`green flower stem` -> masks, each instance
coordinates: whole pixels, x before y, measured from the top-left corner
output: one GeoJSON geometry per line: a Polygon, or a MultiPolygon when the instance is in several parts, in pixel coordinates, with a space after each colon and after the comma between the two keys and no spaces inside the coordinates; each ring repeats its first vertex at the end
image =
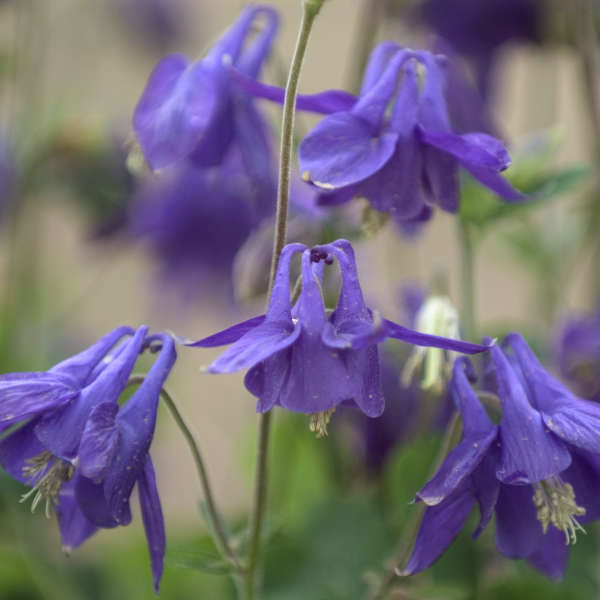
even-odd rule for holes
{"type": "MultiPolygon", "coordinates": [[[[423,502],[419,502],[415,511],[404,532],[397,552],[392,560],[388,561],[390,565],[377,585],[366,597],[367,600],[384,600],[397,578],[402,572],[411,554],[426,507],[423,502]]],[[[459,413],[455,411],[447,428],[439,451],[430,471],[429,479],[435,474],[452,448],[456,445],[462,429],[462,425],[459,413]]]]}
{"type": "MultiPolygon", "coordinates": [[[[161,399],[166,406],[188,445],[192,455],[203,492],[214,538],[221,555],[229,560],[236,571],[243,572],[243,568],[229,543],[222,520],[218,512],[211,489],[206,469],[199,448],[199,443],[195,434],[178,408],[172,396],[166,389],[162,387],[161,394],[161,399]]],[[[145,376],[140,374],[133,374],[128,381],[128,386],[139,385],[144,382],[145,376]]]]}
{"type": "MultiPolygon", "coordinates": [[[[280,255],[286,241],[292,155],[296,98],[300,74],[314,20],[319,12],[324,0],[305,0],[303,4],[303,15],[287,81],[283,111],[275,230],[269,282],[269,294],[273,285],[280,255]]],[[[257,573],[259,568],[260,558],[262,526],[266,509],[268,482],[268,455],[271,412],[266,412],[259,417],[258,447],[253,504],[249,528],[249,546],[247,567],[245,573],[245,598],[251,600],[256,597],[257,585],[257,573]]]]}
{"type": "Polygon", "coordinates": [[[461,292],[462,296],[461,311],[461,323],[463,331],[463,337],[468,340],[475,340],[477,335],[476,320],[475,273],[475,264],[473,231],[468,224],[459,220],[458,225],[458,234],[461,250],[461,292]]]}

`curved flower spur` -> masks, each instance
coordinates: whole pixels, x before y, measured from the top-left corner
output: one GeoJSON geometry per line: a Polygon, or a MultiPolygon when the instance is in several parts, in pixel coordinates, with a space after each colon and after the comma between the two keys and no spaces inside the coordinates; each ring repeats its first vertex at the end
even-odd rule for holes
{"type": "Polygon", "coordinates": [[[212,373],[227,373],[250,368],[245,379],[246,388],[258,398],[257,410],[264,413],[277,405],[292,411],[311,415],[311,428],[320,436],[325,434],[327,422],[338,404],[353,404],[369,417],[379,416],[384,411],[384,400],[381,389],[377,344],[388,338],[395,338],[415,345],[436,347],[470,354],[486,351],[489,346],[481,345],[420,333],[384,319],[365,305],[359,281],[353,250],[348,240],[339,240],[309,249],[302,244],[288,244],[281,254],[267,314],[255,317],[196,342],[184,342],[187,346],[210,347],[232,345],[206,369],[212,373]],[[336,309],[329,314],[325,309],[319,281],[324,266],[334,261],[338,260],[342,282],[336,309]],[[292,308],[290,293],[290,261],[296,253],[302,253],[302,288],[298,299],[292,308]]]}
{"type": "Polygon", "coordinates": [[[111,528],[131,522],[130,497],[136,482],[151,561],[155,588],[157,592],[162,573],[165,544],[164,522],[149,449],[153,438],[160,392],[176,358],[173,339],[165,334],[147,335],[149,329],[143,325],[136,331],[128,327],[119,327],[99,340],[88,349],[58,364],[46,372],[14,373],[0,376],[0,432],[24,421],[20,427],[0,439],[0,462],[6,471],[18,481],[31,486],[31,490],[22,496],[22,501],[32,499],[32,511],[43,502],[48,517],[53,506],[56,510],[64,550],[68,553],[101,528],[111,528]],[[160,352],[143,383],[123,405],[119,406],[119,398],[126,386],[140,354],[147,349],[160,352]]]}

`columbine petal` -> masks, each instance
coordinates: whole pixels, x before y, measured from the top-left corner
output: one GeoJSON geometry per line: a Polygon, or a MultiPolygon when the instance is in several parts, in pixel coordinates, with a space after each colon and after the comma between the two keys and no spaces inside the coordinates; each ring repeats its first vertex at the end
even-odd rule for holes
{"type": "Polygon", "coordinates": [[[295,253],[304,250],[305,246],[301,244],[289,244],[284,250],[280,258],[267,315],[264,321],[243,335],[208,367],[211,373],[220,373],[231,372],[251,367],[261,362],[269,356],[286,348],[293,344],[300,334],[300,325],[293,322],[291,313],[290,296],[289,268],[291,259],[295,253]]]}
{"type": "Polygon", "coordinates": [[[572,462],[569,468],[560,475],[561,479],[572,485],[575,494],[575,498],[577,505],[585,508],[585,514],[577,517],[578,522],[582,523],[586,523],[594,521],[600,518],[600,500],[598,496],[598,483],[600,476],[600,458],[598,455],[589,453],[584,451],[571,450],[572,458],[572,462]]]}
{"type": "Polygon", "coordinates": [[[129,502],[124,502],[119,522],[114,518],[104,492],[104,487],[103,482],[96,483],[89,479],[80,475],[76,472],[72,480],[72,485],[74,490],[78,505],[84,517],[95,526],[105,528],[113,528],[119,525],[128,525],[131,521],[131,515],[129,506],[129,502]]]}
{"type": "Polygon", "coordinates": [[[364,74],[360,92],[361,96],[365,95],[371,88],[375,86],[385,71],[390,59],[401,49],[397,43],[392,41],[384,41],[376,46],[371,53],[364,74]]]}
{"type": "Polygon", "coordinates": [[[63,484],[56,509],[62,543],[63,552],[68,555],[96,532],[98,528],[85,517],[81,510],[75,497],[75,491],[73,481],[63,484]]]}
{"type": "Polygon", "coordinates": [[[506,149],[500,141],[485,133],[472,133],[460,135],[449,132],[429,132],[421,128],[420,133],[423,141],[457,158],[462,165],[472,165],[497,171],[502,171],[510,165],[510,158],[506,149]]]}
{"type": "Polygon", "coordinates": [[[353,399],[356,404],[365,415],[372,418],[378,417],[384,412],[385,404],[380,373],[378,351],[377,346],[373,345],[358,351],[342,352],[342,358],[346,366],[346,371],[354,377],[354,395],[353,399]]]}
{"type": "Polygon", "coordinates": [[[70,378],[46,372],[0,375],[0,430],[4,429],[14,423],[36,414],[59,407],[76,397],[79,393],[79,389],[72,384],[70,378]]]}
{"type": "Polygon", "coordinates": [[[279,15],[273,8],[266,6],[255,7],[256,11],[253,16],[260,14],[266,16],[267,22],[266,24],[251,42],[248,46],[244,47],[242,52],[236,63],[237,68],[243,73],[255,79],[259,76],[261,67],[267,58],[279,26],[279,15]]]}
{"type": "Polygon", "coordinates": [[[117,450],[118,438],[118,432],[115,420],[119,407],[116,402],[108,402],[97,405],[91,412],[82,435],[78,451],[78,465],[80,473],[84,476],[94,480],[102,477],[110,464],[117,450]]]}
{"type": "Polygon", "coordinates": [[[492,170],[472,164],[464,164],[463,166],[472,176],[487,187],[496,194],[505,200],[512,202],[516,202],[524,200],[526,196],[511,186],[510,183],[496,172],[492,170]]]}
{"type": "MultiPolygon", "coordinates": [[[[540,545],[544,536],[541,525],[537,518],[533,498],[534,492],[531,486],[525,485],[502,485],[496,506],[496,544],[499,551],[508,558],[524,558],[530,556],[540,545]]],[[[564,534],[562,541],[564,546],[564,534]]]]}
{"type": "Polygon", "coordinates": [[[289,375],[283,382],[280,401],[281,406],[295,412],[312,413],[324,411],[336,406],[343,401],[352,399],[354,395],[352,379],[340,358],[338,353],[324,345],[321,339],[321,334],[326,322],[325,311],[320,289],[314,277],[311,265],[311,250],[305,250],[302,257],[302,290],[297,304],[296,311],[301,332],[295,344],[290,349],[289,362],[290,366],[289,375]]]}
{"type": "Polygon", "coordinates": [[[109,363],[112,355],[108,352],[125,336],[134,335],[134,331],[131,327],[122,326],[115,329],[101,338],[85,350],[59,363],[50,369],[48,372],[59,375],[65,375],[73,379],[81,388],[90,382],[93,371],[103,363],[109,363]]]}
{"type": "Polygon", "coordinates": [[[401,574],[406,575],[413,575],[426,569],[438,559],[457,536],[464,524],[474,505],[475,501],[467,485],[463,485],[451,496],[447,498],[444,502],[432,507],[428,506],[425,511],[410,559],[401,574]]]}
{"type": "Polygon", "coordinates": [[[566,568],[569,556],[569,546],[564,543],[564,534],[552,527],[547,533],[538,547],[527,557],[527,561],[536,569],[555,581],[562,579],[566,568]]]}
{"type": "Polygon", "coordinates": [[[247,333],[231,346],[209,366],[208,371],[212,373],[229,373],[252,367],[272,355],[290,346],[298,339],[302,327],[298,324],[282,322],[273,322],[267,319],[264,322],[247,333]]]}
{"type": "Polygon", "coordinates": [[[483,459],[491,444],[495,441],[496,435],[495,428],[491,428],[487,433],[477,436],[473,436],[463,439],[447,456],[440,468],[432,478],[416,496],[430,506],[434,506],[445,500],[448,496],[454,492],[464,479],[470,475],[483,459]]]}
{"type": "Polygon", "coordinates": [[[372,204],[378,210],[390,212],[398,219],[409,219],[417,216],[422,211],[424,199],[422,192],[422,154],[420,146],[415,137],[419,101],[418,97],[419,93],[415,60],[408,60],[404,66],[402,84],[391,115],[390,127],[398,136],[395,153],[379,172],[362,183],[360,191],[372,204]]]}
{"type": "Polygon", "coordinates": [[[23,469],[28,466],[26,461],[30,458],[40,455],[45,449],[36,437],[34,431],[39,418],[36,418],[0,440],[0,463],[5,470],[14,478],[19,481],[26,484],[31,484],[30,480],[24,476],[23,469]]]}
{"type": "Polygon", "coordinates": [[[361,181],[379,171],[393,155],[398,135],[387,131],[374,139],[371,126],[361,118],[350,113],[340,112],[325,118],[304,138],[299,147],[300,171],[304,180],[309,180],[318,187],[326,190],[347,186],[361,181]]]}
{"type": "Polygon", "coordinates": [[[514,350],[521,370],[538,409],[541,413],[546,426],[559,437],[582,449],[592,452],[600,453],[600,405],[595,402],[581,399],[572,394],[565,386],[553,377],[545,370],[520,334],[514,333],[507,336],[506,340],[514,350]]]}
{"type": "Polygon", "coordinates": [[[141,510],[151,562],[155,592],[159,593],[159,585],[163,570],[163,564],[166,546],[166,539],[164,521],[160,500],[156,483],[154,469],[149,455],[147,455],[143,469],[138,477],[138,491],[141,510]]]}
{"type": "Polygon", "coordinates": [[[189,59],[180,53],[163,58],[156,66],[136,107],[133,120],[133,125],[138,141],[151,168],[158,169],[172,164],[188,156],[199,142],[219,105],[219,82],[213,69],[202,62],[190,64],[189,59]]]}
{"type": "Polygon", "coordinates": [[[110,508],[111,515],[120,523],[129,517],[129,499],[133,487],[145,466],[146,457],[153,437],[160,393],[165,382],[176,359],[176,354],[173,339],[165,334],[158,337],[162,343],[160,353],[143,382],[133,395],[121,409],[117,416],[117,425],[119,433],[118,448],[116,459],[112,463],[104,479],[104,493],[110,508]]]}
{"type": "Polygon", "coordinates": [[[504,354],[498,346],[493,346],[490,352],[495,365],[498,391],[502,406],[502,419],[500,425],[500,439],[502,446],[501,458],[497,472],[498,477],[503,483],[518,484],[533,483],[557,474],[566,469],[572,460],[567,447],[547,429],[540,414],[530,404],[522,386],[504,354]]]}
{"type": "Polygon", "coordinates": [[[88,418],[91,412],[98,404],[108,402],[116,403],[127,382],[142,348],[148,328],[143,326],[138,329],[134,337],[129,340],[125,349],[112,360],[93,382],[83,389],[77,400],[48,414],[43,415],[36,426],[35,433],[38,438],[50,452],[56,456],[70,461],[74,459],[77,454],[79,443],[88,418]]]}
{"type": "Polygon", "coordinates": [[[265,315],[259,315],[230,327],[222,331],[202,339],[194,342],[185,340],[177,340],[187,346],[194,347],[215,347],[229,344],[237,341],[244,335],[259,325],[263,323],[265,319],[265,315]]]}
{"type": "Polygon", "coordinates": [[[387,329],[387,336],[393,338],[412,344],[420,346],[440,348],[467,354],[476,354],[490,349],[493,344],[483,345],[427,334],[421,333],[402,326],[389,320],[385,320],[385,324],[387,329]]]}
{"type": "Polygon", "coordinates": [[[479,505],[480,520],[472,535],[473,539],[477,538],[490,521],[494,513],[500,490],[500,483],[496,477],[495,471],[499,456],[499,450],[496,445],[492,445],[480,464],[471,475],[471,483],[474,495],[479,505]]]}

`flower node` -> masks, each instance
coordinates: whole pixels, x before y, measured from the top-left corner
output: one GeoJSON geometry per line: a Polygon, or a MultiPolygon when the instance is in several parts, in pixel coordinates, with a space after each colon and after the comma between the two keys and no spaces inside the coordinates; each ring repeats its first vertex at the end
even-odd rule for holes
{"type": "Polygon", "coordinates": [[[547,533],[549,524],[564,532],[566,544],[576,543],[577,530],[587,533],[577,520],[576,516],[583,516],[586,512],[585,508],[576,505],[574,489],[570,484],[562,482],[558,477],[554,477],[534,484],[535,491],[533,502],[537,509],[537,517],[542,526],[543,532],[547,533]]]}

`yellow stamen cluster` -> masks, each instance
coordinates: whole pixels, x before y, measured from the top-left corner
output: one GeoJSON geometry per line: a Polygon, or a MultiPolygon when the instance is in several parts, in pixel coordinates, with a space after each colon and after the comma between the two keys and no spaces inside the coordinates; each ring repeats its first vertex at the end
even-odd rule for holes
{"type": "Polygon", "coordinates": [[[332,416],[335,411],[335,407],[330,409],[309,415],[309,428],[311,432],[315,433],[317,438],[322,438],[328,435],[327,426],[330,421],[332,416]]]}
{"type": "Polygon", "coordinates": [[[55,457],[49,451],[45,451],[40,454],[27,460],[27,466],[23,467],[23,473],[25,477],[29,479],[33,487],[26,493],[22,495],[20,502],[24,502],[34,494],[30,512],[34,512],[41,501],[45,499],[45,516],[50,519],[51,506],[57,504],[60,491],[63,484],[72,478],[74,471],[74,467],[69,463],[55,457]]]}
{"type": "Polygon", "coordinates": [[[544,533],[546,533],[550,524],[564,532],[566,545],[576,543],[577,529],[586,534],[585,530],[579,523],[575,517],[585,515],[586,509],[576,504],[574,491],[571,485],[562,481],[557,477],[534,484],[535,493],[532,500],[537,509],[537,517],[541,524],[544,533]]]}

